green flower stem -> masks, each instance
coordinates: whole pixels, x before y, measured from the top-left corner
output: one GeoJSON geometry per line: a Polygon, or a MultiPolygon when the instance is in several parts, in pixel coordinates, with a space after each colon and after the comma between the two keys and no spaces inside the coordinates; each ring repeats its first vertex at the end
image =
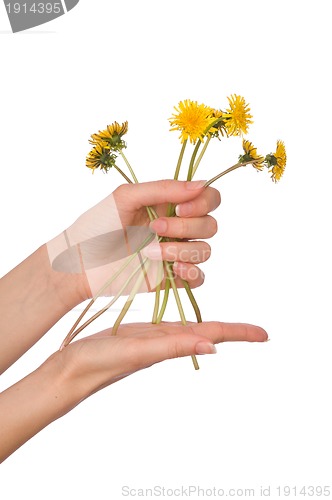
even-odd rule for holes
{"type": "MultiPolygon", "coordinates": [[[[133,178],[135,183],[139,182],[128,160],[122,150],[121,148],[119,151],[128,168],[133,178]]],[[[158,216],[155,211],[152,207],[146,207],[147,212],[151,222],[154,219],[158,218],[158,216]]],[[[127,181],[127,182],[132,183],[132,182],[117,166],[117,168],[127,181]]]]}
{"type": "MultiPolygon", "coordinates": [[[[155,303],[152,322],[156,322],[158,313],[160,296],[160,289],[159,278],[156,290],[156,294],[155,303]]],[[[135,183],[139,182],[134,172],[134,171],[125,155],[121,148],[119,151],[129,170],[133,178],[135,183]]],[[[146,208],[150,221],[152,221],[159,217],[155,210],[151,207],[146,207],[146,208]]],[[[129,183],[133,183],[122,171],[122,170],[117,167],[117,169],[129,183]]],[[[182,149],[182,156],[180,156],[178,163],[178,171],[180,167],[184,151],[184,146],[182,149]]],[[[129,308],[131,304],[127,303],[127,307],[126,311],[123,311],[123,315],[120,320],[121,321],[129,308]]],[[[115,334],[120,323],[116,323],[114,330],[115,334]]],[[[132,300],[133,300],[135,295],[134,293],[132,300]]],[[[159,268],[158,271],[159,273],[159,268]]]]}
{"type": "Polygon", "coordinates": [[[205,142],[201,152],[198,158],[193,167],[192,175],[192,179],[193,178],[202,159],[211,140],[212,136],[210,134],[205,142]]]}
{"type": "MultiPolygon", "coordinates": [[[[185,140],[182,145],[177,164],[174,176],[174,180],[178,180],[181,166],[185,150],[187,144],[187,140],[185,140]]],[[[169,203],[167,209],[166,216],[168,217],[172,216],[174,209],[174,205],[171,203],[169,203]]]]}
{"type": "MultiPolygon", "coordinates": [[[[195,161],[199,148],[203,141],[199,140],[198,141],[193,152],[190,162],[188,170],[187,180],[190,181],[192,180],[194,174],[193,170],[195,161]]],[[[218,118],[212,122],[205,130],[202,136],[206,136],[207,133],[210,129],[223,120],[222,118],[218,118]]],[[[199,162],[201,160],[197,160],[199,164],[199,162]]]]}
{"type": "Polygon", "coordinates": [[[146,207],[146,209],[150,219],[150,221],[152,221],[158,218],[158,215],[155,210],[151,207],[146,207]]]}
{"type": "Polygon", "coordinates": [[[142,263],[143,267],[143,272],[139,276],[135,284],[130,293],[130,294],[117,319],[113,326],[111,335],[113,336],[116,335],[118,329],[122,321],[129,309],[142,283],[145,278],[147,270],[150,265],[150,261],[146,257],[142,263]],[[146,267],[143,266],[146,264],[146,267]]]}
{"type": "MultiPolygon", "coordinates": [[[[82,319],[97,299],[103,292],[124,270],[138,254],[142,249],[154,239],[154,235],[151,234],[147,237],[134,253],[130,256],[112,277],[108,280],[104,284],[90,301],[72,327],[67,335],[60,348],[61,349],[70,343],[70,342],[79,332],[74,331],[82,319]],[[75,333],[74,337],[72,334],[75,333]]],[[[113,303],[106,306],[105,310],[109,308],[113,303]]]]}
{"type": "Polygon", "coordinates": [[[196,318],[198,323],[201,323],[202,321],[200,310],[194,296],[190,287],[187,281],[183,280],[182,281],[182,282],[186,291],[190,301],[192,305],[195,312],[196,318]]]}
{"type": "MultiPolygon", "coordinates": [[[[194,309],[197,320],[198,323],[202,321],[200,312],[199,308],[190,288],[189,284],[185,280],[181,280],[192,305],[194,309]]],[[[165,312],[168,301],[170,288],[171,286],[171,281],[167,278],[166,280],[163,301],[157,319],[157,323],[161,322],[165,312]]],[[[182,145],[174,176],[174,179],[177,180],[179,176],[180,169],[182,162],[187,141],[186,139],[182,145]]],[[[173,204],[169,203],[167,210],[167,215],[168,217],[173,215],[174,208],[173,204]]],[[[198,160],[198,164],[201,159],[206,149],[207,145],[205,145],[205,149],[201,154],[198,160]]],[[[198,364],[196,358],[193,360],[195,368],[198,369],[198,364]]],[[[156,302],[160,303],[160,298],[156,296],[156,302]]],[[[169,241],[169,238],[165,238],[161,241],[169,241]]],[[[171,271],[173,274],[172,266],[171,264],[171,271]]],[[[179,295],[177,294],[177,295],[179,299],[179,295]]],[[[175,281],[174,283],[176,288],[175,281]]]]}
{"type": "Polygon", "coordinates": [[[201,139],[200,141],[199,139],[193,151],[189,166],[188,171],[187,177],[187,181],[191,181],[192,180],[193,172],[193,168],[194,164],[199,148],[202,143],[201,139]]]}
{"type": "MultiPolygon", "coordinates": [[[[156,319],[156,323],[160,323],[165,312],[168,300],[170,287],[170,281],[166,278],[164,295],[162,305],[159,314],[157,314],[157,318],[155,318],[155,312],[157,306],[159,309],[160,297],[160,287],[156,291],[155,302],[154,315],[154,319],[156,319]]],[[[178,180],[181,167],[187,143],[187,140],[185,140],[182,145],[179,156],[175,171],[174,180],[178,180]]],[[[170,217],[174,215],[174,205],[171,203],[169,203],[167,208],[166,217],[170,217]]],[[[160,241],[169,241],[169,238],[164,238],[160,241]]]]}
{"type": "Polygon", "coordinates": [[[164,294],[163,301],[161,306],[160,311],[158,315],[156,323],[159,324],[162,320],[163,316],[165,312],[168,300],[170,288],[170,282],[168,278],[166,278],[164,294]]]}
{"type": "Polygon", "coordinates": [[[160,299],[161,282],[163,277],[164,269],[163,265],[163,261],[159,262],[158,263],[157,284],[155,295],[155,301],[152,320],[152,323],[155,324],[157,323],[160,299]]]}
{"type": "Polygon", "coordinates": [[[122,149],[120,149],[118,150],[120,154],[125,162],[130,172],[135,183],[138,183],[138,180],[129,162],[123,152],[122,149]]]}
{"type": "Polygon", "coordinates": [[[187,143],[187,139],[183,142],[179,157],[174,176],[174,180],[178,180],[181,166],[185,150],[187,143]]]}
{"type": "MultiPolygon", "coordinates": [[[[165,311],[169,295],[170,283],[166,276],[164,296],[161,309],[162,313],[161,315],[161,312],[158,313],[160,301],[160,297],[161,289],[160,287],[157,287],[156,291],[153,318],[153,322],[159,323],[158,318],[160,317],[160,313],[162,318],[165,311]],[[157,317],[154,315],[157,314],[157,317]]],[[[170,241],[169,238],[165,237],[161,237],[159,241],[162,242],[166,242],[170,241]]],[[[169,204],[168,209],[169,207],[171,204],[169,204]]]]}
{"type": "MultiPolygon", "coordinates": [[[[170,263],[166,261],[165,263],[166,267],[167,275],[173,290],[174,295],[180,315],[181,321],[183,325],[187,325],[187,323],[178,291],[175,281],[173,276],[172,267],[170,263]]],[[[200,368],[199,367],[196,356],[192,355],[191,357],[196,371],[200,368]]]]}
{"type": "Polygon", "coordinates": [[[232,171],[240,167],[242,167],[255,163],[255,160],[251,160],[247,162],[239,162],[236,164],[217,175],[205,183],[204,187],[207,187],[223,176],[232,171]]]}
{"type": "Polygon", "coordinates": [[[129,177],[116,165],[115,164],[113,165],[116,170],[121,174],[128,183],[133,183],[129,177]]]}
{"type": "Polygon", "coordinates": [[[132,273],[126,281],[113,299],[105,306],[82,325],[76,330],[72,332],[70,336],[68,335],[62,344],[59,350],[61,350],[69,344],[79,333],[96,319],[109,309],[118,299],[127,286],[136,274],[140,271],[142,267],[141,263],[132,273]]]}
{"type": "MultiPolygon", "coordinates": [[[[198,323],[202,322],[202,320],[200,310],[191,289],[187,281],[186,281],[182,279],[182,282],[192,305],[196,316],[196,319],[198,323]]],[[[165,289],[163,301],[157,320],[157,323],[160,323],[162,320],[165,312],[169,294],[170,286],[170,281],[167,279],[165,286],[165,289]]]]}

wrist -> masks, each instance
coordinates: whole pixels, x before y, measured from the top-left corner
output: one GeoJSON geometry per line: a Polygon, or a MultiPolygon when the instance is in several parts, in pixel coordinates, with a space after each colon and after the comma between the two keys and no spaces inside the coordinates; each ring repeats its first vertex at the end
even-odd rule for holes
{"type": "Polygon", "coordinates": [[[61,272],[54,269],[53,268],[50,261],[47,246],[46,244],[40,249],[46,253],[47,264],[47,268],[46,272],[49,280],[57,296],[67,310],[71,309],[75,306],[88,299],[91,298],[91,291],[85,273],[81,273],[61,272]]]}
{"type": "Polygon", "coordinates": [[[36,371],[45,384],[44,393],[53,403],[52,417],[50,421],[61,417],[67,413],[76,406],[89,395],[89,391],[85,385],[79,383],[79,368],[68,359],[67,353],[65,351],[58,351],[52,354],[36,371]]]}
{"type": "Polygon", "coordinates": [[[45,334],[59,319],[89,296],[86,287],[86,282],[84,276],[67,273],[61,273],[52,269],[46,245],[43,245],[0,280],[1,309],[0,320],[0,335],[1,339],[0,362],[0,373],[4,371],[45,334]]]}
{"type": "MultiPolygon", "coordinates": [[[[130,361],[123,366],[123,362],[117,360],[113,353],[113,342],[109,343],[108,338],[109,331],[105,331],[71,343],[52,355],[49,360],[56,368],[57,378],[68,396],[70,401],[77,404],[103,388],[110,385],[124,377],[136,371],[136,367],[131,365],[130,361]]],[[[122,359],[121,348],[119,352],[120,359],[122,359]]],[[[135,358],[131,363],[135,366],[135,358]]]]}

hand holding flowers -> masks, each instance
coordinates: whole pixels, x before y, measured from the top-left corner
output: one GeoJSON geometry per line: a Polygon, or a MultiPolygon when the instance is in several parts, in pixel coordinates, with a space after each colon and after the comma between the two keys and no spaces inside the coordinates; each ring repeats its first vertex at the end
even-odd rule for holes
{"type": "MultiPolygon", "coordinates": [[[[194,187],[193,179],[211,140],[238,136],[242,138],[242,151],[236,163],[200,186],[203,192],[208,192],[208,186],[223,176],[238,168],[252,165],[258,172],[267,168],[274,182],[279,181],[284,171],[286,163],[286,151],[282,141],[277,141],[276,152],[263,156],[258,154],[255,146],[248,140],[243,138],[252,122],[250,110],[243,97],[232,95],[228,100],[229,106],[224,112],[190,100],[181,101],[170,119],[171,130],[180,131],[181,148],[173,179],[178,180],[183,163],[186,149],[189,143],[193,148],[186,174],[187,181],[194,187]]],[[[183,286],[192,304],[196,316],[197,322],[201,322],[201,313],[191,290],[193,283],[188,283],[189,272],[175,264],[169,253],[169,242],[179,249],[184,238],[197,238],[196,234],[187,234],[183,229],[183,224],[178,221],[177,217],[186,216],[185,211],[189,209],[189,205],[177,205],[178,201],[167,192],[166,205],[156,207],[153,198],[149,198],[145,207],[139,206],[135,223],[150,223],[150,228],[157,233],[161,254],[157,273],[155,305],[152,317],[152,323],[160,323],[166,310],[170,289],[173,291],[182,324],[187,324],[178,289],[179,286],[183,286]],[[160,297],[162,287],[165,295],[161,304],[160,297]],[[171,223],[172,231],[168,233],[167,226],[171,223]],[[175,229],[180,227],[180,233],[175,229]]],[[[112,168],[118,171],[129,184],[139,182],[124,152],[127,146],[123,139],[128,130],[128,122],[121,124],[115,122],[104,130],[91,136],[92,149],[88,155],[86,164],[94,172],[98,167],[106,173],[112,168]],[[123,160],[128,170],[128,176],[118,165],[119,157],[123,160]]],[[[153,247],[147,247],[154,237],[150,233],[133,251],[133,255],[140,256],[140,264],[130,277],[131,290],[126,303],[113,327],[112,335],[116,334],[118,328],[142,284],[153,259],[151,251],[156,251],[156,241],[153,247]]],[[[65,346],[86,326],[108,308],[103,309],[82,326],[77,328],[79,323],[92,304],[108,285],[106,283],[94,296],[90,303],[73,327],[61,346],[65,346]]],[[[194,366],[198,368],[197,359],[192,355],[194,366]]],[[[126,214],[126,207],[122,206],[122,212],[126,214]]],[[[126,268],[126,262],[120,273],[126,268]]],[[[133,256],[128,256],[128,263],[133,256]]],[[[110,276],[110,282],[115,277],[110,276]]],[[[195,211],[190,214],[194,217],[195,211]]],[[[110,303],[113,304],[117,298],[110,303]]]]}

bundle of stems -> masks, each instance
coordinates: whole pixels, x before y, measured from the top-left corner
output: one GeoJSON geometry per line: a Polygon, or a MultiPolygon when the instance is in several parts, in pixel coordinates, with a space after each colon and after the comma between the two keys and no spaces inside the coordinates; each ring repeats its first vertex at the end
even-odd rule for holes
{"type": "MultiPolygon", "coordinates": [[[[125,281],[120,289],[110,302],[80,326],[79,325],[83,318],[95,302],[118,276],[123,272],[144,247],[150,243],[154,237],[152,233],[143,242],[132,255],[130,255],[122,266],[102,287],[89,302],[72,327],[61,345],[60,350],[65,347],[85,328],[115,304],[115,303],[129,284],[136,277],[133,287],[120,313],[113,326],[112,335],[116,335],[118,329],[122,321],[129,309],[143,281],[149,265],[148,258],[143,259],[136,268],[125,281]]],[[[158,271],[159,275],[155,292],[155,301],[152,319],[152,323],[157,324],[162,321],[168,301],[170,289],[172,289],[182,324],[186,326],[187,322],[177,286],[175,282],[173,270],[173,262],[161,261],[158,267],[158,271]],[[165,273],[166,277],[163,301],[160,306],[161,283],[161,277],[165,273]]],[[[192,181],[195,174],[210,141],[210,135],[207,139],[197,160],[196,157],[200,147],[203,143],[199,140],[192,154],[188,169],[187,180],[192,181]]],[[[182,279],[183,286],[192,305],[196,318],[197,322],[202,322],[202,319],[199,307],[188,282],[182,279]]],[[[139,182],[129,161],[121,148],[119,152],[123,159],[132,177],[132,180],[115,164],[116,169],[128,183],[137,183],[139,182]]],[[[204,187],[207,187],[224,175],[238,168],[254,162],[254,159],[247,162],[239,162],[226,170],[217,175],[205,183],[204,187]]],[[[188,141],[186,139],[182,145],[175,171],[174,179],[178,180],[186,146],[188,141]]],[[[157,219],[158,215],[152,207],[146,207],[147,213],[150,221],[157,219]]],[[[175,206],[170,203],[167,209],[167,217],[175,216],[175,206]]],[[[197,358],[193,355],[192,360],[195,370],[199,369],[197,358]]],[[[159,237],[158,242],[170,241],[170,238],[159,237]]]]}

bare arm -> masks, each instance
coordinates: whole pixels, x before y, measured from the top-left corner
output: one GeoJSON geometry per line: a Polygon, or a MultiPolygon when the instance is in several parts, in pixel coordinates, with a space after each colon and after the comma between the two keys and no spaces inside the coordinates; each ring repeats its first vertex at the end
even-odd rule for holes
{"type": "Polygon", "coordinates": [[[45,244],[30,256],[0,280],[0,373],[2,373],[33,345],[63,316],[75,306],[87,298],[84,276],[54,272],[51,268],[45,244]]]}

